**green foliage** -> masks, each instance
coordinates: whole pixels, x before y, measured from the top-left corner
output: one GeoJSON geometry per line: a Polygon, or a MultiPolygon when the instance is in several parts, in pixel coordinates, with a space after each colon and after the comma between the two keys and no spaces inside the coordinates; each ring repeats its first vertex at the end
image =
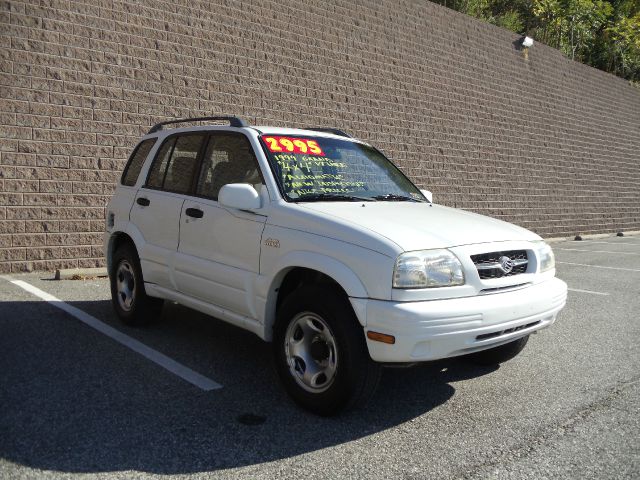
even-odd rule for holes
{"type": "Polygon", "coordinates": [[[534,17],[539,21],[539,26],[536,30],[536,35],[539,40],[562,51],[569,57],[576,60],[583,61],[588,59],[596,41],[598,34],[607,23],[613,11],[611,4],[607,2],[599,0],[532,0],[534,17]]]}
{"type": "Polygon", "coordinates": [[[640,0],[518,0],[514,1],[498,0],[438,0],[440,4],[518,33],[528,35],[541,42],[558,49],[570,58],[615,74],[636,83],[640,82],[640,0]]]}
{"type": "Polygon", "coordinates": [[[495,17],[494,18],[494,24],[512,31],[517,32],[523,31],[524,27],[524,23],[522,18],[519,12],[513,10],[509,10],[495,17]]]}
{"type": "Polygon", "coordinates": [[[633,17],[623,17],[615,24],[608,27],[606,33],[610,40],[609,44],[610,50],[608,58],[603,59],[609,62],[609,70],[618,75],[636,82],[640,82],[640,13],[636,13],[633,17]]]}

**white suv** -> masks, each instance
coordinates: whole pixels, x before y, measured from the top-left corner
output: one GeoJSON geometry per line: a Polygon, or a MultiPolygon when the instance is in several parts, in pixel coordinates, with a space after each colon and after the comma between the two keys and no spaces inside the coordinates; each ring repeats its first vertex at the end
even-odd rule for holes
{"type": "Polygon", "coordinates": [[[377,149],[338,130],[254,127],[235,117],[210,117],[164,122],[153,127],[134,150],[108,207],[104,248],[108,264],[114,309],[127,324],[141,324],[159,318],[163,299],[174,301],[249,330],[273,344],[275,363],[284,387],[297,403],[318,414],[329,415],[365,401],[375,390],[382,365],[413,363],[463,355],[483,364],[504,362],[521,352],[531,333],[552,324],[566,302],[567,284],[556,278],[553,250],[531,231],[491,218],[434,204],[428,191],[421,191],[377,149]],[[229,126],[211,125],[163,130],[164,124],[228,120],[229,126]]]}

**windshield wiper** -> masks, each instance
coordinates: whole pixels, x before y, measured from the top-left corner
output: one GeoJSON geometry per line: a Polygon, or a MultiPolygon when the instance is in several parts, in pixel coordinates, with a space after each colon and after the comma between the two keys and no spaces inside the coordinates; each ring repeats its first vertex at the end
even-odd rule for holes
{"type": "Polygon", "coordinates": [[[382,195],[378,195],[371,198],[373,198],[377,200],[384,201],[384,200],[389,201],[404,201],[423,202],[423,200],[418,199],[408,196],[393,194],[386,194],[382,195]]]}
{"type": "Polygon", "coordinates": [[[356,196],[344,194],[328,193],[317,193],[313,194],[309,194],[301,196],[293,200],[294,202],[305,201],[369,201],[375,201],[373,198],[356,196]]]}

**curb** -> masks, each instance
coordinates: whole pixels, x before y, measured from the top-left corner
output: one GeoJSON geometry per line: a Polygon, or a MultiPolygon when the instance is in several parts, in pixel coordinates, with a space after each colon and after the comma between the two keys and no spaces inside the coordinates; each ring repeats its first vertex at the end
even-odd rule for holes
{"type": "Polygon", "coordinates": [[[104,277],[108,276],[106,267],[98,267],[96,268],[84,268],[62,269],[57,269],[55,273],[55,280],[74,280],[83,279],[89,277],[104,277]]]}
{"type": "MultiPolygon", "coordinates": [[[[627,237],[636,236],[640,235],[640,231],[629,231],[624,233],[624,237],[617,237],[617,233],[595,234],[587,234],[581,235],[582,239],[585,240],[593,239],[610,238],[614,237],[618,238],[622,238],[627,237]]],[[[548,243],[555,243],[565,241],[580,241],[575,239],[575,236],[568,236],[566,237],[556,237],[542,238],[548,243]]]]}

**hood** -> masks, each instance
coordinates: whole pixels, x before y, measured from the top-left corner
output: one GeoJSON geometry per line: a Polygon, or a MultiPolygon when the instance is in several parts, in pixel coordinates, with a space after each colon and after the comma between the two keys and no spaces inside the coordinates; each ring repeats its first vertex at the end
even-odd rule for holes
{"type": "Polygon", "coordinates": [[[503,241],[525,241],[540,240],[539,236],[521,227],[499,220],[462,210],[426,203],[404,202],[318,202],[298,204],[310,210],[323,213],[373,231],[392,241],[406,251],[436,248],[444,248],[479,243],[503,241]]]}

